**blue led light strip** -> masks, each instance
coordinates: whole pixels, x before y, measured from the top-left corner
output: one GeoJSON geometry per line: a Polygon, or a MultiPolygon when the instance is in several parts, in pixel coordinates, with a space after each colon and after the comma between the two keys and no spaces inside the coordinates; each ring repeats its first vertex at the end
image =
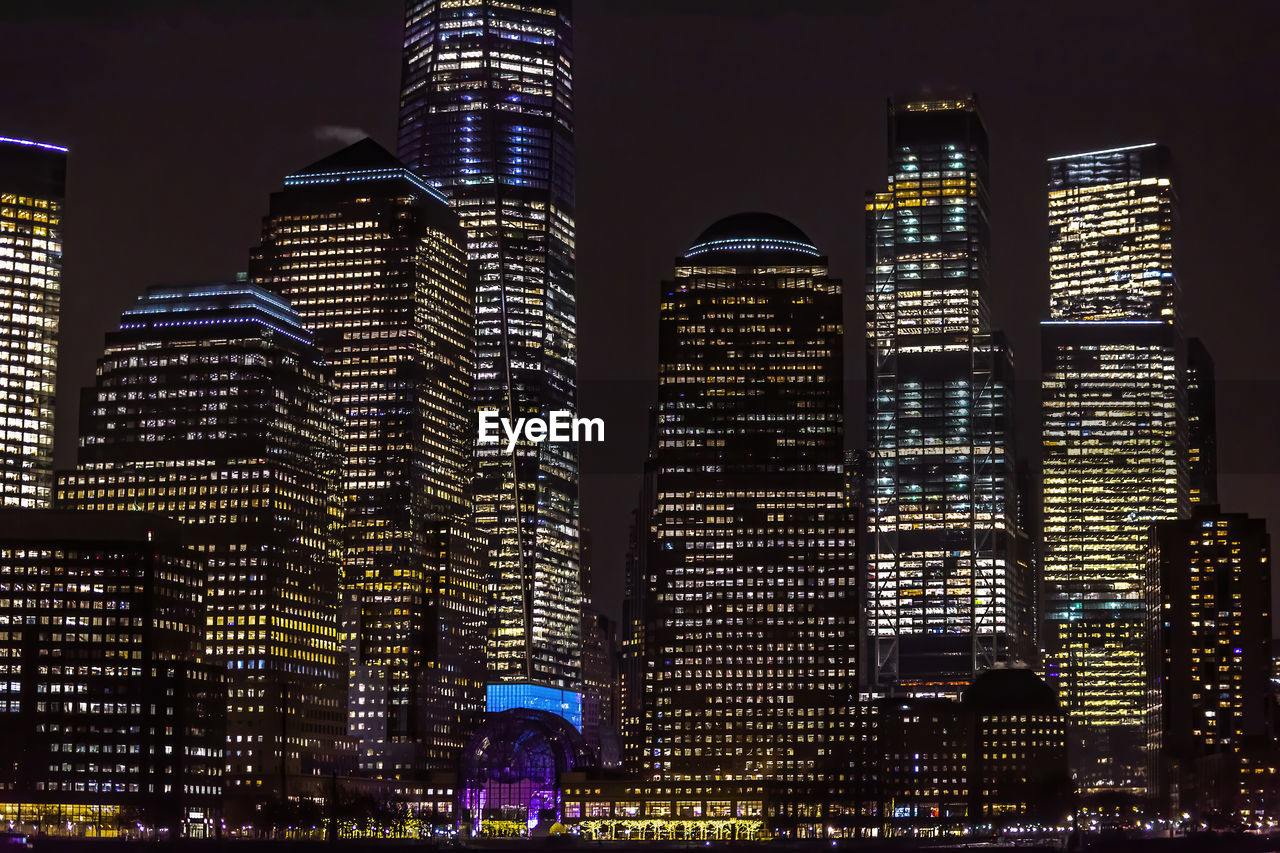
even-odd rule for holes
{"type": "Polygon", "coordinates": [[[68,153],[68,148],[47,143],[23,139],[4,137],[0,137],[0,143],[14,144],[40,148],[63,153],[68,153]]]}
{"type": "Polygon", "coordinates": [[[686,251],[685,258],[708,252],[744,250],[753,251],[797,251],[815,257],[820,257],[820,253],[812,246],[802,242],[770,238],[759,239],[751,238],[735,238],[708,241],[698,244],[686,251]]]}
{"type": "Polygon", "coordinates": [[[369,170],[342,172],[334,172],[290,175],[285,177],[284,186],[294,186],[314,184],[325,184],[360,181],[383,180],[389,178],[400,178],[408,181],[440,201],[448,203],[446,197],[435,187],[428,183],[406,168],[398,169],[369,170]]]}

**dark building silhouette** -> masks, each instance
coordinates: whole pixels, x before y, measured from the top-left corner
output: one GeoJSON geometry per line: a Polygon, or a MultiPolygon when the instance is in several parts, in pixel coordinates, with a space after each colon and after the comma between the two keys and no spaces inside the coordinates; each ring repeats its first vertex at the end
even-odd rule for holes
{"type": "Polygon", "coordinates": [[[331,366],[341,427],[340,504],[343,609],[342,631],[349,667],[349,732],[356,741],[361,771],[409,779],[426,771],[452,767],[483,705],[483,651],[487,614],[482,542],[474,533],[469,479],[476,422],[472,406],[474,288],[467,267],[465,238],[442,195],[373,141],[367,138],[285,178],[283,189],[273,194],[251,270],[253,277],[290,300],[331,366]]]}
{"type": "Polygon", "coordinates": [[[1027,589],[1019,559],[1012,402],[1012,353],[1003,335],[993,330],[989,309],[988,140],[975,98],[969,97],[898,99],[888,105],[888,188],[867,194],[866,274],[869,472],[866,594],[869,682],[877,689],[903,694],[958,697],[978,673],[999,661],[1030,660],[1027,589]]]}
{"type": "Polygon", "coordinates": [[[625,571],[622,616],[620,699],[620,719],[623,765],[629,772],[642,773],[646,766],[644,752],[645,628],[646,624],[645,605],[651,580],[652,550],[656,544],[650,532],[655,498],[655,469],[656,409],[652,405],[648,412],[648,429],[649,445],[643,470],[643,477],[630,527],[625,571]]]}
{"type": "Polygon", "coordinates": [[[12,829],[48,835],[113,836],[126,828],[177,837],[211,837],[220,824],[223,777],[223,668],[201,662],[205,633],[205,572],[199,548],[187,538],[191,529],[152,513],[80,512],[4,508],[0,513],[0,722],[0,818],[12,829]]]}
{"type": "Polygon", "coordinates": [[[1218,502],[1218,468],[1215,367],[1212,357],[1200,338],[1188,338],[1187,343],[1187,375],[1186,382],[1187,402],[1188,466],[1188,498],[1191,505],[1202,504],[1217,506],[1218,502]]]}
{"type": "MultiPolygon", "coordinates": [[[[57,503],[62,509],[141,510],[170,516],[187,524],[186,538],[205,560],[204,658],[225,673],[228,700],[225,781],[228,798],[245,801],[245,809],[286,792],[313,792],[350,754],[345,731],[345,666],[339,662],[335,488],[338,471],[337,424],[328,368],[296,314],[282,298],[244,280],[192,285],[152,287],[122,314],[119,329],[108,333],[94,386],[83,391],[77,468],[59,474],[57,503]]],[[[251,820],[251,812],[231,809],[230,821],[251,820]]]]}
{"type": "Polygon", "coordinates": [[[1190,518],[1153,524],[1148,538],[1146,583],[1149,620],[1147,655],[1149,706],[1146,729],[1153,795],[1165,809],[1246,819],[1256,810],[1261,814],[1271,803],[1258,801],[1255,767],[1270,777],[1271,794],[1280,785],[1274,777],[1278,757],[1275,750],[1271,644],[1272,633],[1270,540],[1264,520],[1237,513],[1222,513],[1216,506],[1201,504],[1190,518]]]}
{"type": "Polygon", "coordinates": [[[621,763],[620,718],[620,661],[617,636],[617,623],[593,608],[584,608],[582,632],[583,722],[582,733],[603,767],[618,767],[621,763]]]}
{"type": "Polygon", "coordinates": [[[0,416],[6,425],[0,443],[0,506],[49,507],[52,501],[55,386],[57,366],[62,257],[62,224],[67,156],[67,148],[36,141],[0,137],[0,259],[0,282],[7,309],[0,326],[0,386],[6,390],[0,400],[0,416]]]}
{"type": "MultiPolygon", "coordinates": [[[[486,0],[407,0],[398,150],[401,159],[447,195],[467,234],[467,251],[475,271],[476,408],[514,419],[576,410],[577,358],[576,324],[572,17],[569,0],[493,2],[486,0]]],[[[489,572],[496,627],[489,650],[490,678],[510,686],[490,693],[490,711],[539,700],[574,703],[556,692],[580,690],[580,620],[578,455],[575,442],[521,442],[510,455],[502,444],[477,443],[475,490],[478,526],[492,541],[489,572]]]]}
{"type": "Polygon", "coordinates": [[[748,213],[727,217],[705,230],[676,262],[675,279],[663,283],[659,338],[660,380],[654,444],[654,499],[644,617],[644,774],[671,783],[706,781],[777,783],[804,808],[801,834],[823,833],[824,803],[844,796],[853,733],[847,725],[856,696],[857,598],[854,539],[843,457],[841,290],[812,241],[792,224],[770,214],[748,213]]]}

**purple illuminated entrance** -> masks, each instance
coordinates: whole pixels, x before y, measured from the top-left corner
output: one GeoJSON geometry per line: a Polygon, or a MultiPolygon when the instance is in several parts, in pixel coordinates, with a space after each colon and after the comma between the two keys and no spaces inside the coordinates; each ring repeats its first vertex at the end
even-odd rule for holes
{"type": "Polygon", "coordinates": [[[564,718],[550,712],[528,709],[512,709],[489,715],[469,743],[462,757],[462,804],[474,834],[480,831],[482,821],[524,824],[531,833],[540,822],[548,826],[562,817],[559,781],[561,774],[586,769],[592,765],[589,749],[580,733],[564,718]]]}

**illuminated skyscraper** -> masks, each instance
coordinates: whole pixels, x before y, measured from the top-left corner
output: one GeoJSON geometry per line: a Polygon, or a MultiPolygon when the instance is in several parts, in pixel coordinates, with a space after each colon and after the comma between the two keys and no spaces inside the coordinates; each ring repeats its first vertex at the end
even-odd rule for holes
{"type": "Polygon", "coordinates": [[[317,789],[345,753],[343,668],[339,663],[334,491],[337,472],[337,426],[328,371],[296,313],[281,298],[245,281],[151,288],[122,314],[119,330],[108,333],[95,384],[82,394],[78,466],[59,475],[57,502],[62,509],[140,510],[167,515],[187,523],[186,537],[205,560],[204,656],[225,672],[228,693],[225,782],[229,799],[275,797],[284,783],[294,795],[317,789]]]}
{"type": "MultiPolygon", "coordinates": [[[[576,409],[576,314],[574,268],[574,158],[571,3],[567,0],[407,0],[399,145],[399,157],[447,195],[469,237],[468,253],[476,274],[476,408],[514,419],[576,409]]],[[[580,605],[577,448],[573,443],[521,443],[511,455],[499,444],[476,445],[477,524],[494,542],[490,552],[490,583],[497,622],[489,654],[490,678],[495,681],[574,691],[580,688],[580,605]]],[[[495,711],[539,693],[510,685],[491,692],[495,711]]]]}
{"type": "Polygon", "coordinates": [[[1150,523],[1185,515],[1187,498],[1183,355],[1176,310],[1177,286],[1173,260],[1176,209],[1167,149],[1153,144],[1060,157],[1049,160],[1050,319],[1042,324],[1044,625],[1050,672],[1072,720],[1072,763],[1083,791],[1111,789],[1141,794],[1145,788],[1142,736],[1146,679],[1143,655],[1146,614],[1144,547],[1150,523]]]}
{"type": "Polygon", "coordinates": [[[789,792],[802,797],[808,785],[837,787],[846,781],[852,741],[851,710],[857,691],[856,659],[858,623],[855,534],[845,477],[843,445],[842,292],[811,240],[793,224],[767,213],[744,213],[721,220],[705,230],[676,263],[674,280],[663,283],[659,338],[660,378],[653,460],[655,492],[643,614],[645,775],[670,780],[795,783],[789,792]]]}
{"type": "Polygon", "coordinates": [[[1147,735],[1152,777],[1150,790],[1168,804],[1170,792],[1177,792],[1180,809],[1226,813],[1248,811],[1248,757],[1273,751],[1274,701],[1271,683],[1272,591],[1269,539],[1264,521],[1243,514],[1222,513],[1216,506],[1200,504],[1190,519],[1162,522],[1151,527],[1146,558],[1149,629],[1147,650],[1150,697],[1147,735]]]}
{"type": "Polygon", "coordinates": [[[1188,497],[1191,504],[1218,505],[1218,468],[1216,406],[1216,385],[1214,361],[1200,338],[1189,338],[1187,342],[1187,410],[1188,432],[1188,497]]]}
{"type": "Polygon", "coordinates": [[[1012,356],[1001,334],[992,331],[988,308],[988,139],[974,98],[899,100],[889,105],[889,188],[867,199],[867,336],[869,377],[866,604],[871,687],[899,692],[957,697],[979,672],[1002,660],[1028,660],[1032,654],[1030,583],[1020,576],[1011,398],[1012,356]]]}
{"type": "Polygon", "coordinates": [[[475,421],[472,405],[473,290],[465,253],[465,238],[442,196],[373,141],[367,138],[285,178],[283,189],[273,194],[252,273],[291,301],[332,365],[342,431],[343,631],[351,665],[350,734],[357,739],[361,770],[389,776],[452,766],[482,705],[486,606],[481,546],[472,529],[469,478],[475,421]]]}
{"type": "Polygon", "coordinates": [[[0,294],[3,298],[3,319],[0,323],[0,468],[0,505],[24,507],[49,507],[52,498],[55,382],[56,378],[62,255],[62,212],[65,190],[66,148],[38,142],[0,137],[0,294]]]}

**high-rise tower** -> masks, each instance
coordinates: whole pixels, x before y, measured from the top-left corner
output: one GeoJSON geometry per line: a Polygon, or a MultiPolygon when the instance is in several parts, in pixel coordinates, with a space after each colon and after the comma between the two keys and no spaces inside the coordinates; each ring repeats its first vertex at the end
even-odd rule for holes
{"type": "Polygon", "coordinates": [[[806,785],[826,786],[828,793],[846,779],[852,742],[851,712],[857,692],[856,659],[858,623],[855,534],[843,466],[842,285],[829,277],[826,261],[807,236],[789,222],[765,213],[731,215],[710,226],[676,262],[675,278],[663,284],[659,340],[660,372],[653,464],[655,494],[643,616],[645,773],[671,781],[760,780],[793,784],[787,793],[802,796],[806,785]]]}
{"type": "Polygon", "coordinates": [[[481,549],[471,524],[470,469],[475,420],[472,408],[473,284],[468,272],[464,237],[442,195],[376,143],[367,138],[285,178],[283,189],[273,194],[251,272],[291,301],[333,367],[336,401],[342,423],[343,633],[351,666],[350,733],[358,739],[361,770],[384,775],[409,775],[452,765],[483,705],[483,648],[487,615],[481,549]]]}
{"type": "MultiPolygon", "coordinates": [[[[399,141],[399,157],[447,195],[468,236],[468,253],[476,275],[476,410],[494,410],[513,420],[576,408],[576,317],[574,271],[574,156],[571,3],[566,0],[411,0],[407,3],[399,141]]],[[[477,526],[492,538],[490,573],[496,624],[489,655],[490,678],[508,685],[492,692],[491,710],[522,703],[542,689],[577,691],[580,683],[580,583],[578,571],[578,458],[573,443],[520,443],[510,455],[500,443],[476,445],[477,526]]]]}
{"type": "Polygon", "coordinates": [[[1173,258],[1176,205],[1166,148],[1150,144],[1052,158],[1048,165],[1050,289],[1050,319],[1042,324],[1044,627],[1050,674],[1070,715],[1073,768],[1083,791],[1110,789],[1142,794],[1146,788],[1142,727],[1146,703],[1144,649],[1146,599],[1144,549],[1150,524],[1184,515],[1187,503],[1184,359],[1176,310],[1178,285],[1173,258]]]}
{"type": "Polygon", "coordinates": [[[1187,340],[1187,365],[1186,369],[1188,452],[1188,499],[1191,504],[1218,505],[1218,468],[1215,365],[1211,355],[1201,339],[1192,337],[1187,340]]]}
{"type": "Polygon", "coordinates": [[[1030,584],[1020,577],[1011,400],[1012,356],[1001,334],[992,331],[988,308],[988,139],[974,98],[897,100],[889,105],[889,187],[867,196],[867,335],[869,384],[867,514],[867,615],[869,680],[872,688],[957,697],[977,673],[1002,660],[1026,660],[1031,656],[1030,584]]]}
{"type": "Polygon", "coordinates": [[[58,476],[57,503],[64,509],[149,511],[185,521],[188,540],[201,551],[206,569],[203,645],[205,659],[224,671],[228,699],[225,784],[229,798],[312,794],[348,755],[338,637],[338,565],[332,526],[336,523],[337,427],[328,369],[296,313],[280,297],[245,281],[152,287],[122,314],[119,330],[108,333],[95,384],[82,394],[78,466],[58,476]]]}
{"type": "Polygon", "coordinates": [[[4,290],[5,310],[0,326],[0,490],[0,505],[23,507],[48,507],[52,499],[55,383],[56,377],[62,255],[62,210],[65,192],[66,148],[39,142],[0,137],[0,286],[4,290]]]}

